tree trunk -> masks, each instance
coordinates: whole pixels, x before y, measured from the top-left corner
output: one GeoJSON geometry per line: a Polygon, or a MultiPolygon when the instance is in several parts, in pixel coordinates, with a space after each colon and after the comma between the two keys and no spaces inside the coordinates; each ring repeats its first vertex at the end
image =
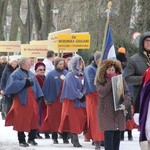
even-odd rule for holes
{"type": "Polygon", "coordinates": [[[0,0],[0,40],[5,40],[4,35],[4,26],[6,23],[6,15],[8,3],[8,0],[0,0]]]}
{"type": "Polygon", "coordinates": [[[48,33],[52,32],[51,31],[51,27],[52,29],[54,25],[53,24],[52,12],[53,14],[52,10],[53,6],[53,0],[44,0],[43,16],[43,19],[41,32],[42,38],[43,40],[47,39],[48,35],[48,33]]]}
{"type": "Polygon", "coordinates": [[[42,21],[40,9],[39,5],[37,0],[31,0],[30,3],[31,4],[30,11],[31,12],[34,24],[35,30],[36,39],[39,40],[41,39],[41,35],[40,32],[42,25],[42,21]]]}

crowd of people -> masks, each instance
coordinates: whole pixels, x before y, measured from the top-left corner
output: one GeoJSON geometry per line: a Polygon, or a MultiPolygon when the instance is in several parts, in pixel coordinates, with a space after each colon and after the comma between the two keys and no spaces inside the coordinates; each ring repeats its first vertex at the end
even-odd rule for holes
{"type": "MultiPolygon", "coordinates": [[[[58,136],[61,136],[64,144],[68,144],[70,137],[73,147],[83,147],[78,138],[78,135],[82,133],[86,141],[92,140],[92,144],[95,145],[95,150],[100,150],[103,145],[106,150],[119,150],[120,141],[124,140],[124,132],[128,131],[128,140],[133,141],[132,130],[136,126],[132,115],[139,113],[139,126],[136,125],[140,132],[140,142],[150,142],[150,130],[149,126],[150,116],[149,79],[150,65],[150,32],[146,32],[141,36],[139,46],[139,53],[136,54],[127,59],[126,54],[126,50],[123,46],[119,48],[117,54],[117,60],[111,59],[105,60],[99,65],[101,53],[98,51],[94,52],[93,58],[87,68],[83,59],[80,55],[64,55],[64,58],[55,57],[55,53],[52,51],[48,51],[46,57],[43,62],[32,62],[30,58],[12,59],[7,61],[6,57],[2,56],[0,66],[0,84],[2,99],[2,119],[5,119],[5,126],[13,126],[13,129],[17,131],[18,140],[20,146],[25,147],[31,145],[35,146],[39,144],[34,140],[37,138],[43,138],[40,134],[44,134],[46,138],[50,138],[50,133],[54,144],[59,144],[58,136]],[[123,74],[123,84],[124,94],[121,98],[121,103],[119,109],[115,112],[114,105],[114,100],[112,86],[112,77],[123,74]],[[96,73],[98,66],[99,68],[99,75],[96,81],[96,86],[94,83],[96,73]],[[26,139],[26,134],[23,132],[28,132],[28,139],[26,139]]],[[[141,143],[141,149],[143,146],[141,143]]]]}

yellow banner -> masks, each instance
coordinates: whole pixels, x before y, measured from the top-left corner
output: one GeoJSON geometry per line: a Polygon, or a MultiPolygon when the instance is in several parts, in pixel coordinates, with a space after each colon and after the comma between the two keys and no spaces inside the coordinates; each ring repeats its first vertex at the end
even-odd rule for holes
{"type": "Polygon", "coordinates": [[[21,44],[21,57],[46,57],[47,52],[48,50],[47,49],[47,45],[35,45],[25,44],[21,44]]]}
{"type": "Polygon", "coordinates": [[[0,41],[0,52],[20,52],[21,48],[21,41],[0,41]]]}
{"type": "Polygon", "coordinates": [[[71,29],[69,28],[70,29],[61,30],[56,32],[50,33],[49,32],[48,41],[49,41],[48,44],[48,50],[52,50],[57,53],[59,49],[58,48],[58,35],[61,34],[71,34],[71,29]]]}
{"type": "Polygon", "coordinates": [[[59,34],[58,37],[58,49],[68,50],[71,49],[90,49],[90,34],[88,33],[73,33],[71,34],[59,34]]]}

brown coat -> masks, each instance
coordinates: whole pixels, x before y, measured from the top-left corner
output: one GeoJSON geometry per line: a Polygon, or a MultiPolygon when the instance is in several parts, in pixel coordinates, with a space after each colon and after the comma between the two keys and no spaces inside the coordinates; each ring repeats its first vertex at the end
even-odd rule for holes
{"type": "MultiPolygon", "coordinates": [[[[113,130],[111,131],[118,130],[123,131],[127,128],[125,126],[126,120],[126,116],[125,118],[123,110],[114,111],[113,97],[111,81],[111,79],[107,78],[106,77],[106,81],[105,85],[99,84],[97,85],[97,89],[99,94],[98,111],[99,129],[103,131],[108,131],[113,130]]],[[[124,80],[124,98],[123,103],[127,109],[130,104],[130,100],[131,101],[129,92],[126,84],[124,80]]]]}

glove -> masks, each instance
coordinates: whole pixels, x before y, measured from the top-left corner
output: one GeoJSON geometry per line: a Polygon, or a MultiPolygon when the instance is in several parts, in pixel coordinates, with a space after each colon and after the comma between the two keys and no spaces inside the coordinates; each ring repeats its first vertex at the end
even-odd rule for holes
{"type": "Polygon", "coordinates": [[[119,110],[125,110],[125,105],[121,104],[119,110]]]}
{"type": "Polygon", "coordinates": [[[42,97],[38,97],[37,100],[40,104],[43,100],[43,95],[42,97]]]}
{"type": "Polygon", "coordinates": [[[49,105],[53,102],[49,102],[45,100],[45,104],[47,105],[49,105]]]}
{"type": "Polygon", "coordinates": [[[80,99],[79,98],[80,102],[84,102],[86,100],[85,95],[80,99]]]}
{"type": "Polygon", "coordinates": [[[34,85],[34,82],[30,79],[26,79],[26,83],[24,87],[25,88],[29,87],[34,85]]]}

